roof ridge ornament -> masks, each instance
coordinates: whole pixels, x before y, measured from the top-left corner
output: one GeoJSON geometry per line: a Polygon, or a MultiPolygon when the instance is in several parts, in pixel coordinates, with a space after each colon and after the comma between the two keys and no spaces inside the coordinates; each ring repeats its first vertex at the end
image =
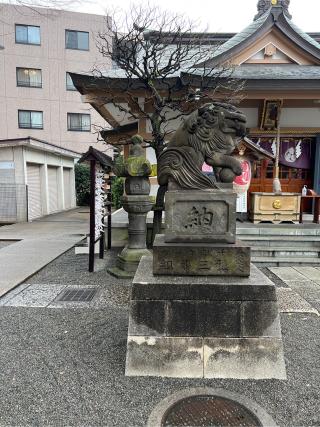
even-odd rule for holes
{"type": "Polygon", "coordinates": [[[284,14],[290,19],[292,18],[291,14],[290,14],[288,9],[290,4],[290,0],[259,0],[257,6],[258,12],[254,18],[254,21],[258,19],[268,11],[275,7],[277,8],[281,8],[284,14]]]}

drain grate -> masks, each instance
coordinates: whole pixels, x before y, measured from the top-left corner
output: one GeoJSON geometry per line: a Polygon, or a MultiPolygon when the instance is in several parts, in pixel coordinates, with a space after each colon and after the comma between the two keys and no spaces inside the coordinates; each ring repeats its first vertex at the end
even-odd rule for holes
{"type": "Polygon", "coordinates": [[[58,296],[57,301],[72,302],[91,302],[94,297],[98,289],[94,288],[70,288],[64,291],[58,296]]]}
{"type": "Polygon", "coordinates": [[[162,420],[162,427],[191,426],[203,427],[207,426],[224,427],[261,427],[262,425],[256,416],[244,406],[235,401],[218,396],[205,396],[197,395],[179,401],[174,405],[169,408],[162,420]]]}

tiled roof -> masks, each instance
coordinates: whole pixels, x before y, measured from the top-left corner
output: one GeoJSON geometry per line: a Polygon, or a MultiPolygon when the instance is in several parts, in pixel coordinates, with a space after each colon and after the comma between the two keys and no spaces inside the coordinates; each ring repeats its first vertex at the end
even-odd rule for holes
{"type": "Polygon", "coordinates": [[[303,31],[298,27],[285,15],[284,15],[287,22],[291,28],[305,40],[309,43],[316,47],[316,48],[320,49],[320,44],[312,37],[303,31]]]}
{"type": "Polygon", "coordinates": [[[214,53],[213,57],[215,57],[222,54],[226,52],[232,48],[238,45],[256,32],[265,22],[268,18],[270,13],[269,9],[268,11],[255,21],[254,21],[248,26],[243,30],[238,33],[220,46],[214,53]]]}
{"type": "Polygon", "coordinates": [[[280,29],[286,34],[288,33],[288,25],[290,29],[289,32],[299,35],[306,43],[312,46],[315,53],[314,48],[318,50],[318,56],[320,56],[320,44],[315,39],[295,25],[288,16],[282,9],[281,18],[274,14],[279,12],[279,7],[273,7],[269,9],[260,17],[243,30],[218,47],[212,55],[213,60],[221,55],[226,54],[233,50],[252,36],[262,27],[266,24],[266,30],[268,27],[267,21],[272,22],[270,19],[273,17],[274,26],[280,29]]]}
{"type": "Polygon", "coordinates": [[[81,163],[87,161],[94,160],[92,159],[99,161],[101,165],[102,165],[109,170],[111,170],[112,169],[114,164],[112,158],[107,155],[99,150],[96,149],[91,146],[90,146],[88,151],[82,155],[82,156],[79,161],[79,163],[81,163]]]}
{"type": "Polygon", "coordinates": [[[244,79],[320,79],[320,66],[311,66],[289,65],[272,65],[268,66],[259,64],[257,65],[245,65],[237,67],[234,72],[233,77],[244,79]]]}
{"type": "MultiPolygon", "coordinates": [[[[287,79],[291,80],[298,79],[313,79],[315,80],[320,79],[320,66],[304,66],[287,64],[283,65],[277,65],[251,64],[249,65],[242,65],[235,68],[231,76],[229,71],[227,71],[227,75],[232,78],[260,80],[267,80],[287,79]]],[[[193,69],[191,74],[200,76],[203,74],[203,70],[199,69],[193,69]]],[[[219,75],[219,70],[217,69],[217,75],[219,75]]],[[[223,77],[222,73],[221,77],[223,77]]]]}

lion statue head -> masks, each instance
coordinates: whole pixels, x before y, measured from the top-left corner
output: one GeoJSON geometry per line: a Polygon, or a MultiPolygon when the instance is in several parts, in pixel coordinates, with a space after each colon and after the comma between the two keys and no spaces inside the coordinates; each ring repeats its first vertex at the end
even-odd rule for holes
{"type": "Polygon", "coordinates": [[[161,185],[165,185],[169,178],[177,182],[180,188],[217,188],[218,186],[204,178],[201,169],[204,162],[212,166],[215,174],[214,182],[232,182],[234,178],[242,172],[240,162],[231,156],[241,136],[245,135],[246,125],[246,116],[230,104],[216,102],[207,104],[196,110],[185,120],[173,135],[167,146],[158,159],[158,180],[161,185]]]}
{"type": "Polygon", "coordinates": [[[189,146],[193,148],[198,152],[209,155],[213,152],[221,152],[225,154],[231,154],[237,144],[236,137],[242,137],[245,133],[246,118],[243,113],[238,110],[233,106],[229,104],[216,102],[214,103],[206,104],[192,113],[176,131],[169,142],[167,147],[174,147],[189,146]]]}

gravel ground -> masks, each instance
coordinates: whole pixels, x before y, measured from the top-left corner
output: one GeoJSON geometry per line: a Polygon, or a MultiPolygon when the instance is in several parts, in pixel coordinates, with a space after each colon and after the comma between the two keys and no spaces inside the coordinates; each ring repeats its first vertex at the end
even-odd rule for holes
{"type": "MultiPolygon", "coordinates": [[[[30,279],[27,283],[36,283],[96,286],[108,292],[109,298],[104,309],[80,308],[64,308],[0,307],[0,426],[144,426],[153,407],[169,394],[185,388],[200,386],[219,387],[245,395],[260,404],[275,420],[280,427],[320,426],[319,389],[320,370],[319,365],[319,317],[311,314],[282,314],[281,321],[284,341],[288,380],[262,380],[258,381],[238,380],[173,379],[146,377],[124,377],[130,280],[117,280],[105,272],[105,263],[100,263],[98,271],[92,274],[87,272],[87,256],[74,256],[73,251],[69,251],[30,279]]],[[[115,254],[111,253],[106,260],[108,265],[114,263],[115,254]]]]}

